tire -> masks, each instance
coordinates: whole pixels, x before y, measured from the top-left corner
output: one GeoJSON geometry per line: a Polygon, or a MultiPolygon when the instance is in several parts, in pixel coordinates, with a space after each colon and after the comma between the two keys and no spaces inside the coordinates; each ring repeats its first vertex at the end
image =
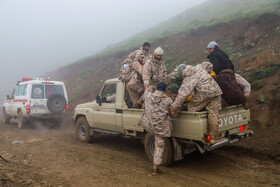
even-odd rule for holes
{"type": "MultiPolygon", "coordinates": [[[[171,138],[164,138],[165,140],[165,149],[163,155],[163,160],[161,165],[166,166],[168,166],[173,163],[174,159],[174,150],[173,143],[171,138]]],[[[148,133],[145,136],[144,143],[145,151],[147,159],[151,162],[153,162],[154,151],[155,143],[154,136],[148,133]]]]}
{"type": "Polygon", "coordinates": [[[91,136],[90,133],[90,127],[85,117],[79,117],[76,122],[75,125],[75,129],[77,138],[82,142],[89,143],[91,143],[93,140],[94,136],[91,136]]]}
{"type": "Polygon", "coordinates": [[[20,110],[17,114],[17,118],[18,128],[22,129],[23,128],[26,126],[27,119],[24,117],[21,111],[20,110]]]}
{"type": "Polygon", "coordinates": [[[7,113],[5,109],[3,109],[3,123],[6,124],[10,124],[10,118],[7,113]]]}
{"type": "Polygon", "coordinates": [[[65,97],[59,94],[54,94],[50,96],[49,97],[47,101],[47,106],[49,110],[53,113],[60,113],[64,110],[66,109],[66,101],[65,97]]]}

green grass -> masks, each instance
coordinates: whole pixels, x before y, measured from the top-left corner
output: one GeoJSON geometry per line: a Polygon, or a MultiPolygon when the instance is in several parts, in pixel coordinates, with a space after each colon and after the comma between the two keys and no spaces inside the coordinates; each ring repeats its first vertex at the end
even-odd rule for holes
{"type": "Polygon", "coordinates": [[[93,72],[95,68],[91,67],[89,68],[87,68],[79,71],[78,74],[81,79],[84,79],[88,77],[89,73],[93,72]]]}
{"type": "MultiPolygon", "coordinates": [[[[157,40],[161,38],[167,37],[176,33],[181,32],[187,32],[194,31],[201,27],[207,27],[215,25],[222,23],[226,23],[231,21],[245,18],[252,17],[266,13],[272,13],[277,12],[280,6],[279,0],[242,0],[237,2],[233,0],[209,0],[204,3],[198,6],[191,9],[188,9],[182,13],[144,32],[137,34],[130,38],[122,42],[109,46],[104,50],[95,56],[105,56],[109,54],[120,52],[121,50],[124,52],[128,52],[140,46],[144,41],[148,41],[152,43],[157,40]]],[[[218,41],[222,43],[227,43],[226,39],[218,41]]]]}
{"type": "Polygon", "coordinates": [[[257,52],[261,52],[265,50],[263,48],[259,48],[255,51],[257,52]]]}
{"type": "Polygon", "coordinates": [[[262,94],[263,95],[260,95],[257,99],[258,103],[261,104],[267,104],[268,102],[268,97],[262,94]]]}
{"type": "Polygon", "coordinates": [[[256,81],[251,84],[252,88],[257,89],[259,89],[263,87],[265,85],[263,83],[259,81],[256,81]]]}
{"type": "Polygon", "coordinates": [[[270,63],[268,66],[264,67],[261,68],[249,74],[248,78],[246,79],[251,83],[257,80],[271,76],[275,74],[279,68],[280,67],[280,63],[270,63]]]}

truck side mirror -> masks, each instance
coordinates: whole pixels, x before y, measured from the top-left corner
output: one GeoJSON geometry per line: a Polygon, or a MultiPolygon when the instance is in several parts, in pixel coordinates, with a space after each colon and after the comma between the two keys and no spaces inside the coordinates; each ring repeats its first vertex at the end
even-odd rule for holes
{"type": "Polygon", "coordinates": [[[101,106],[102,102],[100,98],[100,96],[96,96],[96,102],[100,104],[98,105],[101,106]]]}
{"type": "Polygon", "coordinates": [[[8,96],[7,94],[6,99],[9,100],[11,99],[9,94],[8,96]]]}

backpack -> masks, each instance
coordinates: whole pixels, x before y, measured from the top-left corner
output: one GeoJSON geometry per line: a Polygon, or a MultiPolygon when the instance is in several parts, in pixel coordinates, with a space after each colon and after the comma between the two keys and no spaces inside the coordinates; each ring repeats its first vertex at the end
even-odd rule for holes
{"type": "Polygon", "coordinates": [[[222,97],[229,105],[233,105],[244,104],[246,101],[246,97],[245,97],[241,88],[239,84],[237,83],[234,72],[233,71],[229,69],[224,69],[226,70],[222,70],[217,76],[217,78],[216,80],[221,89],[223,93],[222,97]]]}
{"type": "Polygon", "coordinates": [[[132,63],[135,57],[137,52],[139,51],[137,50],[135,51],[130,53],[127,57],[122,63],[118,78],[124,83],[126,83],[130,80],[132,73],[131,63],[132,63]]]}

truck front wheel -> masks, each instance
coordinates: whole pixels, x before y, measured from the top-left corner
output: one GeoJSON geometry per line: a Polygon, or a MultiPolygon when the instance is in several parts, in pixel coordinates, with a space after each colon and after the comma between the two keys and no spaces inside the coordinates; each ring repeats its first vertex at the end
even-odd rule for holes
{"type": "MultiPolygon", "coordinates": [[[[163,157],[163,160],[161,165],[166,166],[170,165],[174,160],[174,150],[172,140],[171,138],[164,138],[165,140],[165,145],[163,157]]],[[[145,136],[144,143],[145,151],[147,159],[151,162],[153,162],[154,151],[155,147],[155,143],[154,136],[148,133],[145,136]]]]}
{"type": "Polygon", "coordinates": [[[90,127],[85,117],[79,117],[76,122],[75,125],[77,127],[75,127],[77,138],[82,142],[89,143],[93,141],[93,136],[90,135],[90,127]]]}

